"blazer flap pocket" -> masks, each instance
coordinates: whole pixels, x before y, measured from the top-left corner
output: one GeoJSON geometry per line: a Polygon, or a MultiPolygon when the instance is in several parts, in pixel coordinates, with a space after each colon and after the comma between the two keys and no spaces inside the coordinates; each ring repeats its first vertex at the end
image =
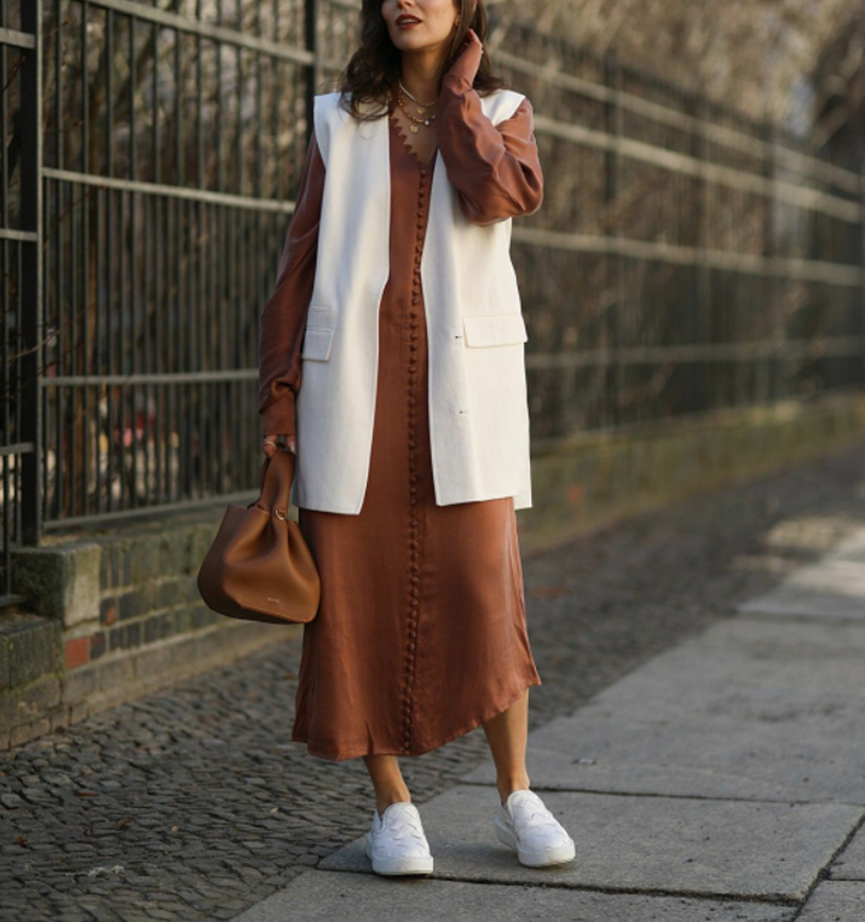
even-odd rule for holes
{"type": "Polygon", "coordinates": [[[465,316],[463,322],[467,346],[490,346],[526,342],[528,338],[524,318],[521,312],[511,312],[500,314],[465,316]]]}
{"type": "Polygon", "coordinates": [[[300,358],[319,361],[328,361],[331,355],[334,333],[334,329],[307,328],[304,335],[300,358]]]}
{"type": "Polygon", "coordinates": [[[330,305],[311,303],[308,309],[306,323],[308,328],[323,329],[334,329],[333,314],[330,305]]]}

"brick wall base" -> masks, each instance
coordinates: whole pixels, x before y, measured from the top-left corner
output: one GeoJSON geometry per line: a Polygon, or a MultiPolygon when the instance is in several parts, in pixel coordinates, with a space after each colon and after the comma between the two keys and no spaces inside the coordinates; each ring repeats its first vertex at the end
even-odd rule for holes
{"type": "Polygon", "coordinates": [[[623,427],[607,433],[586,433],[533,449],[533,507],[517,513],[523,556],[534,554],[613,521],[740,480],[765,475],[782,468],[853,444],[865,437],[865,395],[861,391],[835,395],[810,402],[789,401],[762,407],[723,411],[676,420],[623,427]]]}
{"type": "Polygon", "coordinates": [[[199,597],[196,581],[199,566],[218,528],[224,507],[190,514],[127,522],[111,529],[72,536],[52,535],[39,547],[13,551],[13,579],[15,591],[27,596],[29,612],[4,612],[0,618],[0,750],[84,719],[91,714],[242,656],[263,646],[302,633],[302,626],[261,624],[227,618],[207,608],[199,597]]]}

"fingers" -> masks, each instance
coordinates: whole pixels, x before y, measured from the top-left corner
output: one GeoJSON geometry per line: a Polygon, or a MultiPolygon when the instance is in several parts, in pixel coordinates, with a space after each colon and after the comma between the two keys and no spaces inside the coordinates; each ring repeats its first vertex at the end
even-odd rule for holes
{"type": "Polygon", "coordinates": [[[262,440],[261,444],[263,452],[267,455],[268,458],[272,458],[275,452],[281,448],[287,449],[296,454],[296,435],[292,434],[287,436],[271,435],[265,435],[262,440]]]}

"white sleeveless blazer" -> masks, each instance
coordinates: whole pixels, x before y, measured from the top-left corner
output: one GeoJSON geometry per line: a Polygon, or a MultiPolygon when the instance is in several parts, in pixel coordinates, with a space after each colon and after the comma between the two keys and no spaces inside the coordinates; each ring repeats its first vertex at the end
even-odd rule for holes
{"type": "MultiPolygon", "coordinates": [[[[378,369],[378,307],[389,275],[391,191],[388,117],[361,123],[337,105],[338,92],[315,96],[315,134],[326,169],[314,283],[301,353],[302,371],[296,402],[297,462],[291,500],[295,505],[327,512],[359,514],[364,500],[370,462],[378,369]]],[[[460,210],[457,191],[448,178],[441,150],[434,161],[428,222],[421,263],[428,346],[431,457],[436,504],[445,505],[513,496],[516,509],[532,506],[527,393],[524,348],[527,337],[515,272],[510,256],[512,218],[481,227],[468,221],[460,210]]],[[[525,96],[508,89],[481,98],[483,110],[494,124],[511,116],[525,96]]]]}

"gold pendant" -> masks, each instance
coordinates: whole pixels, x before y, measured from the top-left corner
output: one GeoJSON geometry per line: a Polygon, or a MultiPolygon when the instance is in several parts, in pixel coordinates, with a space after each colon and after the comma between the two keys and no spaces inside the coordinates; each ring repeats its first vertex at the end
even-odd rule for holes
{"type": "Polygon", "coordinates": [[[418,133],[419,129],[418,125],[414,124],[413,123],[410,127],[410,131],[413,133],[418,133]]]}

